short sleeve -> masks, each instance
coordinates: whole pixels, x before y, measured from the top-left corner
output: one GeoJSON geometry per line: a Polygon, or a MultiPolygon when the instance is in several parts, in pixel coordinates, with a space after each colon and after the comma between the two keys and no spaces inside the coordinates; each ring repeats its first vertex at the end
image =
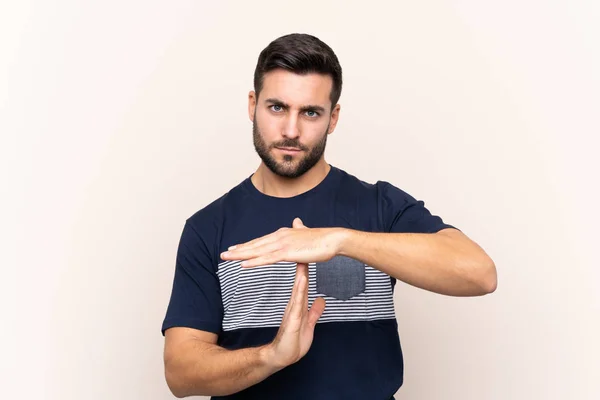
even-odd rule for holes
{"type": "Polygon", "coordinates": [[[176,257],[174,277],[170,299],[161,330],[163,335],[168,328],[175,327],[187,327],[212,332],[218,334],[221,330],[223,311],[219,282],[208,246],[198,233],[192,223],[188,220],[183,228],[176,257]]]}
{"type": "Polygon", "coordinates": [[[434,215],[426,208],[424,202],[416,199],[404,191],[387,182],[379,181],[377,185],[379,192],[379,199],[383,224],[385,232],[404,233],[434,233],[446,228],[457,228],[444,222],[440,216],[434,215]]]}

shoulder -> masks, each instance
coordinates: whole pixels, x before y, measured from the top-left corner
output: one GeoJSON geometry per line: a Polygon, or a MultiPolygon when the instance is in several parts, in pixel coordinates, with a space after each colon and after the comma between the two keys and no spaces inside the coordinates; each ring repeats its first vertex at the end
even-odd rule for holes
{"type": "Polygon", "coordinates": [[[358,177],[344,170],[340,169],[341,179],[341,190],[345,191],[345,194],[352,194],[355,196],[364,196],[375,199],[379,202],[392,202],[396,204],[405,204],[407,205],[416,201],[410,194],[386,180],[376,180],[372,182],[369,182],[358,177]]]}
{"type": "Polygon", "coordinates": [[[342,190],[359,194],[368,194],[377,190],[377,182],[374,183],[368,182],[345,170],[337,168],[339,172],[340,176],[340,189],[342,190]]]}
{"type": "Polygon", "coordinates": [[[228,191],[193,213],[186,220],[186,224],[192,228],[200,234],[209,233],[215,233],[219,231],[222,224],[229,214],[233,211],[242,209],[245,198],[245,193],[242,189],[242,182],[228,191]]]}

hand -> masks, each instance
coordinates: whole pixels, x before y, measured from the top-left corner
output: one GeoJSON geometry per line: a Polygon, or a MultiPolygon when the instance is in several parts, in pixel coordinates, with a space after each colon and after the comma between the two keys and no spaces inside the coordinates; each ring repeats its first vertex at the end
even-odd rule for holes
{"type": "Polygon", "coordinates": [[[298,263],[295,280],[291,296],[283,316],[282,322],[276,336],[272,342],[266,346],[268,363],[276,370],[282,369],[296,362],[306,355],[313,341],[315,325],[323,313],[325,306],[325,300],[322,298],[318,298],[314,301],[310,310],[308,310],[308,265],[305,263],[298,263]]]}
{"type": "Polygon", "coordinates": [[[246,260],[241,263],[241,267],[251,267],[272,264],[282,261],[301,263],[320,262],[328,261],[338,253],[344,236],[344,230],[340,228],[307,228],[299,218],[295,218],[291,228],[282,228],[270,234],[245,243],[230,247],[227,252],[221,254],[222,260],[246,260]]]}

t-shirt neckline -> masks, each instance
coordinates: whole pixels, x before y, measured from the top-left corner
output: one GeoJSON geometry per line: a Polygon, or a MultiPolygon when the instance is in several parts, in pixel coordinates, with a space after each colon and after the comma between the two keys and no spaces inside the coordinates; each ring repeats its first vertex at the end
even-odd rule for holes
{"type": "Polygon", "coordinates": [[[276,202],[293,202],[303,200],[325,191],[333,186],[339,174],[339,169],[329,163],[330,169],[326,176],[314,187],[307,191],[291,197],[280,197],[268,195],[262,192],[255,187],[251,179],[254,173],[249,176],[244,180],[243,185],[247,191],[251,194],[251,196],[261,201],[276,202]]]}

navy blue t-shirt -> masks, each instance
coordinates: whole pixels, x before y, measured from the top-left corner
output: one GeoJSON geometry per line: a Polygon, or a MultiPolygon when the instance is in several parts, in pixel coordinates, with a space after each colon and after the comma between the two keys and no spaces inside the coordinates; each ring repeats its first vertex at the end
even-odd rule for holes
{"type": "MultiPolygon", "coordinates": [[[[281,198],[265,195],[254,186],[249,177],[225,194],[187,219],[178,248],[172,292],[161,332],[171,327],[188,327],[218,334],[218,345],[231,350],[267,344],[275,337],[293,287],[296,263],[288,262],[242,269],[239,261],[223,261],[219,255],[230,246],[246,242],[273,232],[282,227],[291,227],[294,218],[299,216],[307,227],[342,227],[371,232],[433,233],[451,226],[425,208],[424,204],[388,182],[367,183],[332,165],[329,173],[316,187],[295,197],[281,198]]],[[[403,383],[403,359],[393,301],[394,278],[352,258],[337,256],[328,262],[309,264],[309,308],[317,297],[325,297],[326,309],[316,325],[312,346],[305,357],[253,386],[229,396],[216,396],[211,399],[252,399],[321,400],[351,399],[390,400],[403,383]]]]}

